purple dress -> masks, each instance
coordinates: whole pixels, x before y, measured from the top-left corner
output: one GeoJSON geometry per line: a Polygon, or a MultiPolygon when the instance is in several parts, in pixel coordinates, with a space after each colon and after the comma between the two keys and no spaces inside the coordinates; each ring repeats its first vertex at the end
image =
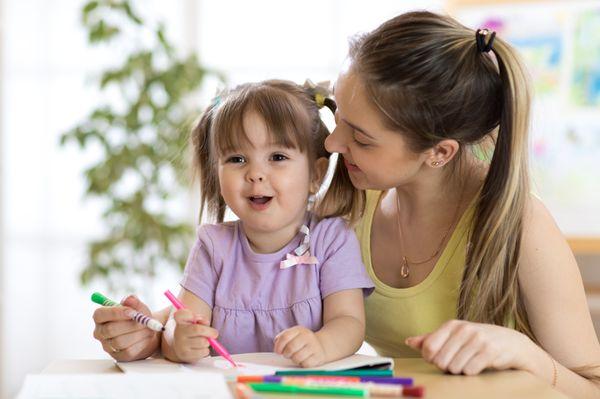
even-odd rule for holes
{"type": "Polygon", "coordinates": [[[219,331],[219,340],[231,353],[272,352],[274,337],[281,331],[299,324],[317,332],[322,326],[322,310],[323,298],[341,290],[361,288],[366,296],[370,294],[374,287],[363,266],[357,237],[341,218],[317,219],[308,212],[306,224],[310,231],[309,251],[317,260],[319,264],[300,264],[280,270],[280,263],[301,244],[305,235],[299,232],[293,240],[276,253],[260,254],[252,250],[242,228],[240,221],[199,226],[197,233],[198,238],[189,256],[181,285],[207,303],[212,309],[212,326],[219,331]]]}

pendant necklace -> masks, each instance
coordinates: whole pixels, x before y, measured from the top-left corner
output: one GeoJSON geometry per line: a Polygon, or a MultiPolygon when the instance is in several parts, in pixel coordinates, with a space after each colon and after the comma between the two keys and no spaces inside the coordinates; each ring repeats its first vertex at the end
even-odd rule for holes
{"type": "MultiPolygon", "coordinates": [[[[406,255],[402,255],[402,258],[400,270],[400,276],[405,279],[409,277],[410,273],[410,265],[417,265],[426,263],[437,257],[440,253],[443,247],[445,241],[456,222],[457,222],[458,212],[463,199],[464,189],[461,192],[460,198],[457,204],[452,221],[441,240],[439,245],[432,255],[428,258],[424,260],[418,261],[409,260],[406,255]]],[[[403,243],[403,233],[400,221],[400,209],[398,195],[396,200],[398,231],[400,239],[400,248],[403,253],[406,253],[403,243]]]]}

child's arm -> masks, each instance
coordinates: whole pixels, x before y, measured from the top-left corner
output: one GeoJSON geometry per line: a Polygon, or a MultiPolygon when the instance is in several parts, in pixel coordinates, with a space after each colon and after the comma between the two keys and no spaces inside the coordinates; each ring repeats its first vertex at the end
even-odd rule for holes
{"type": "Polygon", "coordinates": [[[286,330],[276,336],[275,341],[274,351],[292,360],[303,367],[313,367],[339,359],[354,354],[360,347],[364,339],[365,329],[365,321],[363,295],[363,289],[348,289],[331,294],[324,299],[323,310],[323,327],[316,333],[302,326],[296,326],[286,330]]]}
{"type": "Polygon", "coordinates": [[[209,305],[204,301],[186,289],[182,288],[177,298],[188,308],[175,311],[166,324],[161,343],[162,351],[165,357],[172,361],[178,362],[193,363],[209,355],[209,344],[206,337],[216,338],[219,334],[216,330],[210,327],[210,323],[212,311],[209,305]]]}

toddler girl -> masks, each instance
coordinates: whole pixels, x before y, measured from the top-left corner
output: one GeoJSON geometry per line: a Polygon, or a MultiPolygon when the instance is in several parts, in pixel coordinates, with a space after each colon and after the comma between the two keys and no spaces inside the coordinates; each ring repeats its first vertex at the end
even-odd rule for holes
{"type": "Polygon", "coordinates": [[[162,348],[166,357],[174,361],[195,362],[209,354],[207,337],[216,337],[232,353],[275,351],[304,367],[312,367],[353,354],[362,344],[364,337],[363,295],[369,294],[373,286],[364,269],[357,240],[347,221],[338,216],[348,214],[355,192],[344,168],[337,169],[330,187],[321,199],[312,200],[327,167],[329,154],[323,146],[328,132],[319,115],[319,107],[325,104],[334,112],[336,104],[314,88],[304,88],[291,82],[270,80],[258,83],[245,84],[219,96],[205,112],[192,134],[195,169],[199,172],[201,189],[201,212],[206,209],[218,223],[201,225],[186,266],[179,296],[188,309],[176,311],[163,336],[162,348]],[[237,221],[223,223],[226,207],[239,217],[237,221]]]}

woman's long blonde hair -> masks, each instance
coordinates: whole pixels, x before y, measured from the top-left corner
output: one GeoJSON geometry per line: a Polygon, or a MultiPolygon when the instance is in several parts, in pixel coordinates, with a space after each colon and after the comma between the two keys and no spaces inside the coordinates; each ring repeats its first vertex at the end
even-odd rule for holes
{"type": "Polygon", "coordinates": [[[501,325],[513,320],[517,329],[535,340],[529,324],[518,282],[518,272],[524,208],[529,191],[527,144],[530,102],[527,77],[515,51],[497,36],[491,46],[497,65],[491,55],[478,48],[475,31],[467,28],[451,18],[427,12],[411,12],[391,19],[369,34],[358,38],[351,45],[350,56],[353,68],[365,82],[373,101],[380,111],[387,126],[402,133],[415,151],[423,151],[446,139],[456,139],[461,149],[491,136],[496,140],[488,172],[476,202],[476,209],[470,232],[470,241],[459,295],[457,313],[459,318],[479,322],[501,325]]]}
{"type": "MultiPolygon", "coordinates": [[[[538,342],[531,328],[519,285],[518,276],[525,206],[529,195],[528,154],[528,136],[530,105],[529,85],[525,70],[515,50],[504,41],[488,32],[476,40],[476,32],[462,25],[452,18],[428,12],[410,12],[389,20],[375,30],[351,43],[350,55],[354,69],[365,82],[375,106],[380,110],[387,127],[403,134],[414,150],[419,152],[432,147],[443,139],[455,139],[460,145],[457,161],[465,147],[483,142],[490,138],[495,142],[487,175],[476,200],[476,208],[469,235],[469,242],[457,307],[458,318],[472,321],[506,326],[514,323],[514,328],[538,342]]],[[[598,365],[586,365],[570,369],[588,379],[599,380],[598,365]]]]}

